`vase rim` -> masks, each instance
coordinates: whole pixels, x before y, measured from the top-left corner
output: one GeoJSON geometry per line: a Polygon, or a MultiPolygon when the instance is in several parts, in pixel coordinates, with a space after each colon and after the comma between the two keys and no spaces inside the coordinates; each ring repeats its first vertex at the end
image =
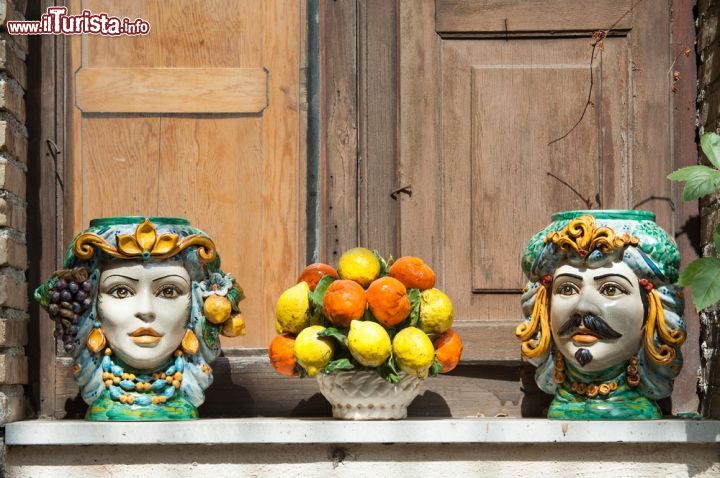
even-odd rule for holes
{"type": "Polygon", "coordinates": [[[616,220],[642,220],[655,221],[656,217],[655,213],[650,211],[633,209],[632,210],[614,209],[600,209],[598,210],[578,210],[562,211],[553,213],[551,217],[553,221],[573,219],[585,215],[591,215],[597,219],[616,220]]]}
{"type": "Polygon", "coordinates": [[[191,225],[188,219],[179,217],[137,216],[113,216],[109,217],[95,218],[90,220],[89,227],[110,226],[133,224],[141,224],[146,218],[156,225],[191,225]]]}

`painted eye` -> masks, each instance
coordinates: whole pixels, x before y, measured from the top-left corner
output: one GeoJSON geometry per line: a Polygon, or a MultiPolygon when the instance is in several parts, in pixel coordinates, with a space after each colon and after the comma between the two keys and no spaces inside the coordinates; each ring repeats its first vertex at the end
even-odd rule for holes
{"type": "Polygon", "coordinates": [[[134,295],[132,290],[125,286],[117,286],[108,292],[109,295],[115,298],[124,299],[134,295]]]}
{"type": "Polygon", "coordinates": [[[577,287],[573,284],[569,283],[564,283],[566,284],[561,284],[556,290],[556,294],[568,296],[570,296],[578,293],[578,291],[577,287]]]}
{"type": "Polygon", "coordinates": [[[627,294],[627,291],[619,285],[613,283],[609,283],[602,286],[600,290],[601,294],[608,297],[613,297],[625,294],[627,294]]]}
{"type": "Polygon", "coordinates": [[[167,299],[173,299],[181,295],[181,291],[175,286],[167,285],[160,288],[155,296],[161,297],[167,299]]]}

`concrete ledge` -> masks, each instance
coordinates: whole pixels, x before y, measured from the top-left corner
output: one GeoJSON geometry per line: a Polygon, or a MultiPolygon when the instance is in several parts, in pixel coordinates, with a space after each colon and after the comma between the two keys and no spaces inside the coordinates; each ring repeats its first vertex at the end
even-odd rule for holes
{"type": "Polygon", "coordinates": [[[528,444],[549,443],[648,443],[713,444],[720,442],[720,421],[710,420],[600,421],[570,421],[535,419],[490,418],[446,419],[417,419],[398,421],[375,421],[357,422],[320,419],[287,419],[253,418],[249,419],[209,419],[181,422],[89,422],[78,420],[39,420],[10,423],[5,428],[5,445],[135,445],[158,444],[173,445],[196,444],[373,444],[388,443],[411,444],[460,443],[528,444]]]}

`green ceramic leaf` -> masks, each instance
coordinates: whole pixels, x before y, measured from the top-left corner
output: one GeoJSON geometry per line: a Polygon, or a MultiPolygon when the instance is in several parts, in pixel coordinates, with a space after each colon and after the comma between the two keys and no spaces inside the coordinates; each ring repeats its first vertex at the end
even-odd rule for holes
{"type": "Polygon", "coordinates": [[[348,346],[348,341],[347,336],[334,327],[329,327],[324,330],[318,333],[317,336],[322,337],[330,337],[334,339],[346,350],[348,346]]]}
{"type": "Polygon", "coordinates": [[[390,267],[394,261],[391,255],[387,260],[382,257],[376,249],[372,251],[380,264],[380,270],[379,277],[383,277],[387,275],[390,267]]]}
{"type": "Polygon", "coordinates": [[[408,296],[410,300],[410,310],[409,319],[410,325],[414,327],[418,324],[420,316],[420,305],[421,293],[419,289],[409,289],[408,292],[408,296]]]}
{"type": "Polygon", "coordinates": [[[372,313],[369,308],[366,308],[362,320],[364,321],[368,321],[372,322],[379,323],[375,316],[372,313]]]}
{"type": "Polygon", "coordinates": [[[315,290],[309,293],[309,298],[313,305],[317,309],[322,309],[323,305],[323,301],[325,293],[328,287],[335,279],[334,277],[328,275],[324,275],[317,284],[315,290]]]}
{"type": "Polygon", "coordinates": [[[390,370],[392,372],[397,375],[401,374],[400,373],[400,370],[393,352],[391,349],[391,354],[387,362],[387,366],[390,370]]]}
{"type": "Polygon", "coordinates": [[[707,257],[695,260],[686,268],[680,276],[678,283],[680,285],[691,287],[692,299],[693,303],[698,311],[706,308],[720,301],[720,258],[707,257]]]}
{"type": "Polygon", "coordinates": [[[232,310],[238,313],[240,310],[238,304],[245,298],[243,289],[238,286],[235,286],[229,290],[226,296],[229,301],[230,299],[232,310]]]}
{"type": "Polygon", "coordinates": [[[347,358],[342,358],[330,362],[323,370],[323,373],[329,374],[335,371],[344,370],[351,370],[355,368],[354,364],[347,358]]]}
{"type": "Polygon", "coordinates": [[[45,310],[49,306],[52,293],[54,285],[58,280],[58,276],[52,276],[54,277],[38,286],[34,292],[34,298],[45,310]]]}
{"type": "Polygon", "coordinates": [[[296,363],[295,366],[295,370],[300,378],[304,378],[307,377],[307,372],[303,367],[296,363]]]}
{"type": "Polygon", "coordinates": [[[375,369],[376,373],[385,380],[391,383],[396,384],[400,382],[400,378],[398,374],[394,372],[388,367],[387,363],[375,369]]]}
{"type": "Polygon", "coordinates": [[[431,367],[429,371],[429,375],[434,377],[438,375],[442,369],[442,366],[440,362],[435,358],[431,367]]]}
{"type": "Polygon", "coordinates": [[[709,132],[702,135],[700,139],[700,146],[705,155],[714,167],[720,169],[720,135],[713,132],[709,132]]]}
{"type": "Polygon", "coordinates": [[[391,350],[391,355],[387,361],[374,369],[377,374],[385,380],[391,383],[395,384],[400,382],[400,372],[394,357],[394,356],[391,350]]]}

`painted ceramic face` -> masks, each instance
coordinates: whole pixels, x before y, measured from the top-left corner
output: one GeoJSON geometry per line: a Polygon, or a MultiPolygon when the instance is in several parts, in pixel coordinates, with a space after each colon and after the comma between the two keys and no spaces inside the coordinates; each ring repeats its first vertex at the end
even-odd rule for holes
{"type": "Polygon", "coordinates": [[[102,329],[114,354],[131,366],[140,370],[151,370],[161,366],[173,353],[178,347],[183,337],[190,310],[191,301],[190,290],[190,279],[187,271],[181,265],[161,264],[142,264],[133,262],[119,264],[108,267],[102,273],[99,280],[99,290],[97,307],[102,329]]]}
{"type": "Polygon", "coordinates": [[[607,266],[592,269],[563,265],[556,270],[553,278],[551,304],[551,325],[553,340],[561,354],[578,369],[591,372],[603,370],[626,360],[639,351],[643,335],[644,310],[637,276],[625,263],[618,261],[607,266]]]}

